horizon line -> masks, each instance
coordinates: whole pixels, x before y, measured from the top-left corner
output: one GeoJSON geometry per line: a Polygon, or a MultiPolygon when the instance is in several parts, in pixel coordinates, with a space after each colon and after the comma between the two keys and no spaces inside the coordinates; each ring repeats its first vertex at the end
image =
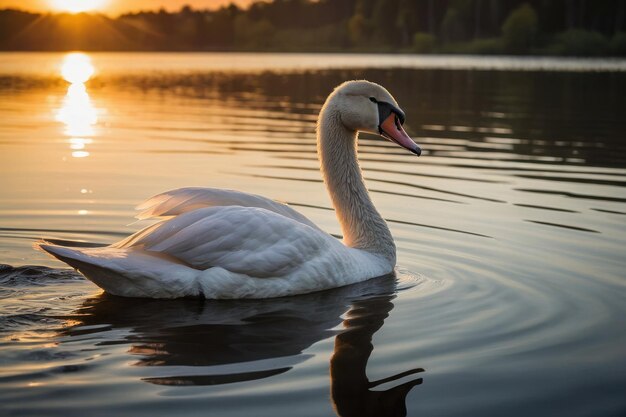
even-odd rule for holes
{"type": "Polygon", "coordinates": [[[163,10],[169,14],[173,14],[180,13],[185,7],[189,7],[192,11],[203,12],[215,12],[223,8],[234,6],[241,10],[248,10],[251,4],[262,2],[268,2],[263,0],[254,0],[247,6],[242,6],[231,2],[214,8],[195,8],[188,4],[183,4],[178,10],[169,10],[164,7],[162,7],[155,9],[142,9],[130,10],[118,13],[113,13],[100,10],[77,12],[58,10],[35,10],[12,6],[0,8],[0,12],[9,11],[14,11],[32,14],[47,15],[71,15],[75,16],[82,15],[102,15],[111,18],[117,18],[124,15],[142,13],[157,13],[163,10]]]}

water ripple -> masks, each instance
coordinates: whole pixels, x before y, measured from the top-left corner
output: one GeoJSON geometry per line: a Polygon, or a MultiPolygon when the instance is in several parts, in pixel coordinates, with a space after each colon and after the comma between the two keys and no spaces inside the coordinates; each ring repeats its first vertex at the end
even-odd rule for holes
{"type": "Polygon", "coordinates": [[[296,56],[281,56],[292,65],[275,71],[245,70],[228,60],[236,55],[188,55],[166,54],[131,60],[144,70],[131,70],[128,55],[93,54],[100,73],[85,86],[99,119],[87,141],[71,141],[55,117],[64,105],[66,84],[34,65],[62,55],[11,58],[12,65],[40,75],[6,73],[7,60],[0,61],[0,114],[6,122],[0,130],[0,168],[5,179],[0,214],[0,256],[6,265],[0,266],[0,352],[4,361],[0,399],[8,412],[35,415],[130,414],[161,415],[167,410],[219,410],[224,415],[257,415],[260,408],[272,415],[326,415],[355,405],[337,393],[343,388],[358,392],[358,405],[389,401],[413,415],[618,415],[626,406],[622,392],[626,363],[624,256],[626,208],[622,103],[626,78],[620,73],[576,73],[579,69],[608,68],[606,63],[577,61],[447,57],[347,57],[309,56],[305,68],[296,56]],[[167,189],[191,185],[240,189],[291,203],[325,229],[337,232],[336,220],[318,174],[314,122],[327,93],[341,81],[365,77],[387,86],[407,113],[406,129],[425,149],[419,159],[371,134],[359,139],[360,160],[373,196],[394,233],[398,256],[397,273],[354,286],[288,299],[242,302],[136,300],[108,296],[71,270],[19,265],[61,265],[31,248],[32,241],[52,234],[57,245],[98,246],[131,233],[132,207],[143,198],[167,189]],[[568,69],[566,73],[483,70],[503,63],[505,67],[568,69]],[[431,65],[482,70],[431,71],[431,65]],[[407,68],[391,70],[387,62],[400,59],[407,68]],[[343,68],[319,70],[319,65],[333,66],[336,59],[343,68]],[[90,155],[75,159],[76,146],[90,155]],[[356,69],[342,64],[368,63],[356,69]]]}

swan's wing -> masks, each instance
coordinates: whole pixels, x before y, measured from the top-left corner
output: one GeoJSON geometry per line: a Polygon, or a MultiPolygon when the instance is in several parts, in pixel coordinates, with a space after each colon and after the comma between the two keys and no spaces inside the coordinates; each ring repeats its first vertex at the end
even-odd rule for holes
{"type": "Polygon", "coordinates": [[[188,187],[173,190],[154,196],[137,207],[141,212],[135,217],[139,219],[156,218],[165,218],[182,214],[201,208],[219,206],[235,206],[263,208],[312,227],[317,228],[317,226],[304,216],[285,204],[257,195],[231,190],[197,187],[188,187]]]}
{"type": "Polygon", "coordinates": [[[331,262],[335,257],[341,257],[346,248],[333,237],[317,229],[272,211],[256,207],[226,206],[218,206],[197,209],[150,226],[112,247],[129,249],[136,248],[146,251],[159,253],[174,258],[195,269],[204,270],[214,267],[220,267],[229,271],[257,278],[276,277],[284,276],[310,261],[321,257],[318,255],[333,253],[331,257],[321,256],[331,262]]]}
{"type": "Polygon", "coordinates": [[[170,298],[201,295],[207,298],[264,298],[300,294],[349,284],[389,273],[392,267],[387,261],[372,254],[345,246],[330,235],[292,219],[262,208],[234,206],[217,206],[197,209],[157,223],[114,245],[96,248],[68,248],[41,242],[37,246],[77,269],[90,280],[112,294],[135,297],[170,298]]]}

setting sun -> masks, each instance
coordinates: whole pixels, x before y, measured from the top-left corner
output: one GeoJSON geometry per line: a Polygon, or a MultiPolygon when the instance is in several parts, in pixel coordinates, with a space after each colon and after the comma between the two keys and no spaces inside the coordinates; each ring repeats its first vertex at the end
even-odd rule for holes
{"type": "Polygon", "coordinates": [[[66,11],[72,13],[78,13],[82,12],[93,11],[102,7],[106,2],[106,0],[52,0],[52,4],[55,9],[62,11],[66,11]]]}
{"type": "Polygon", "coordinates": [[[88,55],[76,52],[68,54],[65,57],[61,69],[61,76],[67,81],[73,84],[81,84],[87,81],[94,73],[94,68],[88,55]]]}

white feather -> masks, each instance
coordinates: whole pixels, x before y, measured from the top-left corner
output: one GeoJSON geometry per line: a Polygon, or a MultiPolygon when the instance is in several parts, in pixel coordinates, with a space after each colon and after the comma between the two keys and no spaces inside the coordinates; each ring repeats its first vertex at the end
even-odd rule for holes
{"type": "Polygon", "coordinates": [[[196,187],[186,187],[165,192],[153,197],[136,207],[141,212],[135,216],[138,219],[159,218],[175,216],[200,208],[218,206],[238,206],[263,208],[276,213],[316,228],[318,227],[304,216],[287,205],[262,196],[231,190],[196,187]]]}

